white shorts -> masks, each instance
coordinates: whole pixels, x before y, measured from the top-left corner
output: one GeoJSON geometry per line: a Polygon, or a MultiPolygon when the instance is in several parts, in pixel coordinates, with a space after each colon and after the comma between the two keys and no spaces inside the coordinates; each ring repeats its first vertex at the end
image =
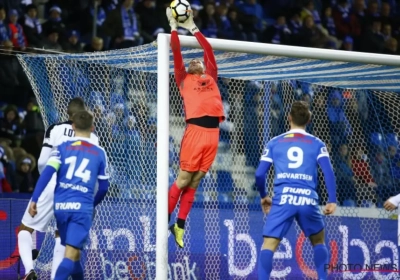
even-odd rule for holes
{"type": "Polygon", "coordinates": [[[42,232],[46,232],[48,226],[50,222],[54,215],[53,204],[54,206],[54,192],[56,184],[56,174],[54,174],[49,183],[39,198],[37,204],[37,215],[33,218],[29,213],[29,207],[31,200],[29,202],[22,219],[22,224],[37,231],[42,232]]]}

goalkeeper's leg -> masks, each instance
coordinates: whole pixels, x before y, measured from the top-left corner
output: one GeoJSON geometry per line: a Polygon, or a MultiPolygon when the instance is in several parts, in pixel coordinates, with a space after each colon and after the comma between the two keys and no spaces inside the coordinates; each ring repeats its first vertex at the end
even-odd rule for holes
{"type": "Polygon", "coordinates": [[[195,196],[196,189],[199,187],[200,180],[207,174],[201,171],[197,171],[199,172],[194,173],[191,181],[189,186],[184,189],[181,194],[180,203],[180,207],[179,209],[177,223],[171,226],[170,229],[175,238],[175,240],[179,247],[183,248],[184,246],[183,238],[184,234],[185,223],[193,204],[195,196]]]}

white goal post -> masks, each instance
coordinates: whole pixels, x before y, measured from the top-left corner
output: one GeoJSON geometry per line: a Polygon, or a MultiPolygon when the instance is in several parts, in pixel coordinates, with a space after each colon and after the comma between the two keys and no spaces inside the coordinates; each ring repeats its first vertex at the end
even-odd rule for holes
{"type": "MultiPolygon", "coordinates": [[[[158,34],[157,43],[157,75],[158,79],[157,84],[157,190],[157,204],[156,249],[156,280],[168,280],[168,217],[167,213],[168,203],[168,171],[169,165],[168,161],[169,131],[169,90],[170,86],[169,82],[170,68],[170,34],[158,34]]],[[[355,63],[394,66],[400,66],[400,56],[365,53],[323,49],[288,46],[268,44],[234,41],[219,39],[208,39],[214,50],[230,52],[280,56],[287,57],[347,62],[355,63]]],[[[195,37],[179,35],[180,41],[182,47],[193,48],[201,48],[195,37]]]]}

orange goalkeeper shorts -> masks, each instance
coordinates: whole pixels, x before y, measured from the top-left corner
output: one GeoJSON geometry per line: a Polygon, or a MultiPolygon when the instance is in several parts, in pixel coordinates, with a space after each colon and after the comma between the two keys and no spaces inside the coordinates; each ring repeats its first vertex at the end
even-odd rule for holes
{"type": "Polygon", "coordinates": [[[195,125],[191,124],[187,124],[185,132],[181,143],[180,156],[180,166],[181,170],[189,172],[193,172],[200,171],[207,173],[213,162],[216,156],[218,148],[219,138],[219,128],[205,128],[195,125]]]}

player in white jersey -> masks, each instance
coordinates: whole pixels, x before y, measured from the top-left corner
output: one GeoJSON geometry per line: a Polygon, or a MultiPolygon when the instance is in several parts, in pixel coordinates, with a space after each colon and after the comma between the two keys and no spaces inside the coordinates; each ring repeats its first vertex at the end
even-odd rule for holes
{"type": "MultiPolygon", "coordinates": [[[[19,229],[18,238],[19,253],[24,266],[26,274],[22,280],[37,280],[36,272],[33,269],[32,250],[33,245],[32,236],[33,231],[45,232],[49,223],[53,217],[54,191],[56,184],[56,173],[51,180],[39,198],[37,203],[38,213],[34,218],[29,213],[29,203],[25,212],[19,229]]],[[[85,102],[80,98],[74,98],[69,102],[67,112],[69,119],[68,121],[51,125],[46,131],[42,148],[38,163],[38,168],[40,174],[46,165],[53,148],[70,139],[75,135],[72,126],[72,116],[79,111],[85,110],[85,102]]],[[[56,271],[64,256],[65,247],[61,245],[58,231],[56,231],[56,239],[53,257],[53,262],[51,275],[51,279],[54,279],[56,271]]],[[[98,144],[98,137],[92,133],[91,138],[94,143],[98,144]]]]}

